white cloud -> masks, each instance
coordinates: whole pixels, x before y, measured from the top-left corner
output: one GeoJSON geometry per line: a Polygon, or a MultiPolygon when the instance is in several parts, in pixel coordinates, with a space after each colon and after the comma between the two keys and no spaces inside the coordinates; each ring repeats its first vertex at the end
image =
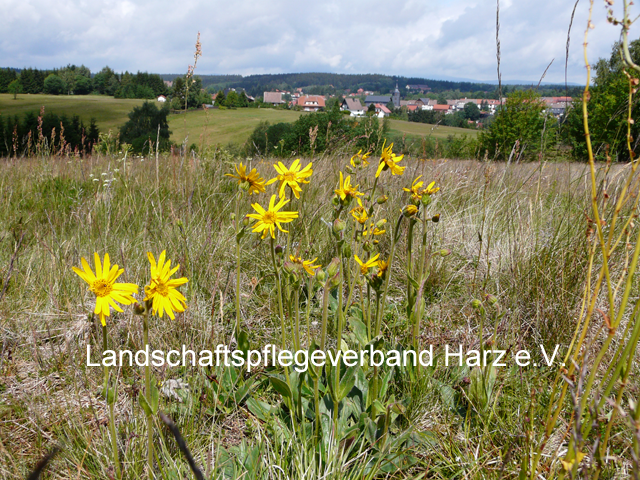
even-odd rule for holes
{"type": "MultiPolygon", "coordinates": [[[[292,0],[254,0],[222,1],[184,0],[178,3],[165,0],[108,0],[91,2],[84,0],[1,0],[5,25],[0,32],[0,55],[2,66],[52,68],[72,63],[88,65],[95,72],[106,64],[119,71],[127,69],[169,73],[184,72],[192,60],[196,34],[200,30],[203,53],[196,73],[265,73],[305,71],[329,71],[351,73],[380,73],[430,78],[446,76],[490,81],[496,79],[495,0],[328,0],[305,4],[292,0]]],[[[564,82],[565,45],[573,2],[542,2],[538,0],[502,1],[500,13],[501,65],[503,80],[537,81],[551,60],[555,59],[546,76],[545,81],[564,82]]],[[[582,45],[589,4],[583,1],[578,6],[573,25],[568,69],[569,81],[584,82],[582,45]]],[[[589,56],[592,61],[610,54],[612,44],[619,36],[619,30],[606,23],[604,8],[596,6],[589,41],[589,56]]],[[[638,30],[633,26],[632,32],[637,38],[638,30]]]]}

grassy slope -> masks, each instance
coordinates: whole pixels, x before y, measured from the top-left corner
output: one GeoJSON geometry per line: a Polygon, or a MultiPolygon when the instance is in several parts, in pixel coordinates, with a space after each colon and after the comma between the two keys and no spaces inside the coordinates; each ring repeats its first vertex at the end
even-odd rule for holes
{"type": "MultiPolygon", "coordinates": [[[[258,123],[265,120],[274,123],[295,121],[302,113],[290,111],[269,109],[239,109],[229,110],[191,111],[187,113],[186,125],[182,114],[169,115],[169,123],[172,133],[171,140],[181,145],[188,133],[189,138],[188,143],[200,144],[203,133],[205,134],[205,145],[234,143],[243,144],[258,123]]],[[[91,95],[85,96],[19,95],[16,101],[11,94],[0,94],[0,115],[4,116],[23,115],[28,112],[37,112],[45,105],[45,111],[70,116],[76,114],[87,124],[94,117],[101,131],[106,132],[110,129],[115,130],[127,121],[127,115],[135,106],[143,104],[144,100],[134,99],[115,99],[111,97],[91,95]]],[[[444,137],[457,134],[477,135],[477,131],[444,126],[436,126],[395,120],[391,120],[391,133],[410,136],[425,136],[444,137]]]]}
{"type": "Polygon", "coordinates": [[[477,136],[478,132],[477,130],[459,128],[440,125],[435,125],[397,120],[390,120],[390,125],[392,134],[394,131],[409,136],[427,136],[431,135],[439,138],[446,137],[450,135],[468,135],[472,137],[477,136]]]}
{"type": "MultiPolygon", "coordinates": [[[[191,281],[183,288],[190,308],[175,320],[153,318],[151,336],[154,347],[166,350],[183,344],[199,348],[227,342],[233,326],[234,242],[229,218],[234,207],[235,182],[223,175],[231,170],[228,156],[190,163],[168,156],[160,162],[133,160],[125,166],[109,158],[81,158],[70,169],[68,159],[25,159],[0,163],[0,239],[0,278],[7,278],[7,269],[14,254],[14,239],[26,235],[0,308],[0,345],[8,345],[11,352],[0,365],[0,478],[20,478],[55,441],[66,445],[53,467],[55,478],[75,478],[82,468],[84,478],[106,478],[110,462],[105,405],[97,396],[103,371],[86,367],[86,342],[99,349],[100,333],[85,317],[93,296],[69,268],[94,252],[110,252],[114,261],[127,268],[122,280],[144,284],[148,277],[147,251],[160,252],[163,248],[191,281]],[[114,175],[112,184],[91,180],[114,175]],[[160,190],[156,184],[156,168],[159,164],[160,190]]],[[[407,157],[405,176],[382,176],[389,202],[381,207],[381,215],[394,220],[408,196],[400,189],[421,173],[441,186],[428,211],[442,213],[441,222],[429,226],[429,251],[450,248],[451,256],[431,261],[422,345],[464,344],[466,348],[477,345],[478,318],[470,307],[470,300],[494,292],[507,315],[497,320],[492,309],[484,331],[499,328],[498,347],[538,349],[537,344],[569,343],[584,282],[584,211],[589,207],[582,165],[548,165],[539,178],[536,164],[511,166],[465,162],[417,162],[407,157]],[[484,232],[483,248],[479,251],[478,232],[484,232]]],[[[463,380],[469,371],[440,367],[413,386],[394,382],[397,395],[410,399],[408,417],[418,430],[434,435],[435,448],[423,451],[421,469],[431,468],[431,478],[452,478],[457,473],[469,473],[468,479],[516,477],[525,447],[512,440],[522,434],[522,420],[535,386],[547,385],[555,369],[500,368],[490,419],[468,421],[447,404],[442,387],[469,392],[463,380]],[[500,462],[501,453],[510,449],[511,461],[500,462]]],[[[226,446],[265,437],[264,426],[252,421],[241,407],[211,416],[212,397],[200,397],[208,378],[201,369],[171,368],[153,373],[160,380],[184,378],[194,393],[184,405],[162,398],[160,407],[178,422],[199,464],[204,465],[212,444],[226,446]]],[[[314,158],[314,175],[306,190],[300,219],[290,224],[293,242],[299,242],[305,256],[326,265],[335,253],[335,244],[319,218],[331,218],[330,200],[338,169],[348,163],[348,158],[314,158]]],[[[273,282],[269,275],[268,244],[247,236],[242,242],[242,298],[245,320],[254,346],[278,342],[280,331],[273,312],[273,282]],[[252,289],[249,279],[260,279],[252,289]]],[[[141,381],[140,369],[125,367],[119,373],[117,424],[125,447],[121,457],[130,478],[143,478],[145,422],[133,390],[141,381]]],[[[402,271],[406,246],[402,235],[390,290],[390,308],[384,331],[387,338],[407,342],[402,302],[406,281],[402,271]]],[[[141,346],[140,320],[127,307],[124,314],[114,314],[109,323],[111,343],[118,348],[141,346]]],[[[159,450],[161,465],[182,470],[178,476],[186,479],[186,466],[177,453],[159,450]]],[[[303,456],[273,457],[261,457],[292,472],[303,456]]],[[[241,214],[250,211],[249,201],[265,203],[273,187],[267,193],[241,200],[241,214]]],[[[357,182],[371,184],[376,163],[357,182]]],[[[615,449],[632,443],[628,435],[618,436],[615,449]]],[[[267,179],[274,173],[268,163],[257,167],[267,179]]],[[[312,305],[312,321],[319,321],[319,302],[312,305]]],[[[386,254],[389,248],[387,235],[378,248],[386,254]]],[[[340,479],[342,464],[337,462],[337,473],[325,478],[340,479]]],[[[266,398],[262,387],[254,395],[266,398]]],[[[304,444],[294,439],[292,449],[304,444]]],[[[281,448],[272,439],[269,448],[281,448]]]]}
{"type": "Polygon", "coordinates": [[[169,123],[172,133],[171,140],[177,143],[182,143],[188,133],[189,137],[188,144],[195,143],[199,145],[201,135],[205,134],[205,145],[236,143],[242,145],[261,121],[268,121],[273,124],[283,122],[293,122],[300,116],[301,112],[288,111],[284,110],[247,108],[234,110],[220,110],[214,109],[206,111],[188,111],[185,124],[184,114],[174,114],[169,117],[169,123]]]}
{"type": "Polygon", "coordinates": [[[68,116],[76,114],[87,124],[93,116],[96,120],[101,132],[106,132],[110,129],[114,130],[127,121],[127,115],[135,106],[143,104],[144,100],[136,99],[116,99],[112,97],[92,95],[82,96],[74,96],[34,95],[20,94],[16,100],[9,94],[0,94],[0,114],[4,116],[23,115],[29,112],[38,112],[43,105],[46,111],[60,115],[64,114],[68,116]]]}

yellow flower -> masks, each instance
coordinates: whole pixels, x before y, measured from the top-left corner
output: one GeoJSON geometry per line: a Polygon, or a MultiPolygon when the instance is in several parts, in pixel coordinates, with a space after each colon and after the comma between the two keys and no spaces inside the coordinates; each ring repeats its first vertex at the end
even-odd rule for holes
{"type": "Polygon", "coordinates": [[[363,232],[363,236],[366,236],[370,234],[376,236],[386,233],[385,229],[378,228],[377,226],[371,226],[369,230],[365,229],[363,232]]]}
{"type": "Polygon", "coordinates": [[[416,205],[410,204],[411,205],[406,205],[402,210],[401,208],[401,212],[406,218],[412,217],[416,215],[418,211],[418,207],[416,205]]]}
{"type": "Polygon", "coordinates": [[[151,278],[150,283],[145,288],[145,301],[152,300],[152,312],[162,318],[165,311],[172,320],[175,319],[174,310],[178,312],[184,312],[186,305],[186,299],[176,288],[188,282],[188,278],[169,279],[179,269],[180,264],[171,269],[171,260],[165,262],[166,250],[160,254],[157,264],[152,253],[147,253],[150,262],[151,278]]]}
{"type": "Polygon", "coordinates": [[[360,149],[358,153],[352,156],[350,160],[351,166],[355,168],[357,167],[360,162],[363,167],[367,167],[369,162],[367,160],[370,155],[370,152],[368,152],[363,155],[361,154],[362,150],[360,149]],[[359,162],[357,162],[356,163],[356,159],[359,159],[359,162]]]}
{"type": "Polygon", "coordinates": [[[275,205],[276,195],[272,195],[267,211],[257,203],[251,205],[257,213],[248,214],[247,216],[259,221],[253,227],[253,232],[262,232],[262,238],[264,239],[268,232],[275,240],[275,226],[281,231],[287,233],[280,225],[282,223],[287,223],[292,221],[298,217],[298,212],[278,212],[289,200],[283,198],[275,205]]]}
{"type": "Polygon", "coordinates": [[[354,254],[354,257],[357,262],[360,266],[360,270],[362,275],[366,275],[367,274],[369,269],[372,268],[376,267],[378,263],[377,260],[380,254],[376,254],[375,256],[371,258],[366,262],[362,262],[358,256],[354,254]]]}
{"type": "Polygon", "coordinates": [[[260,176],[254,167],[247,175],[246,168],[241,162],[235,165],[235,168],[237,175],[231,174],[224,174],[237,179],[240,186],[247,186],[249,194],[265,192],[265,181],[260,176]]]}
{"type": "Polygon", "coordinates": [[[302,266],[307,273],[311,276],[315,276],[315,270],[320,268],[320,265],[312,265],[317,259],[317,257],[312,260],[304,260],[300,257],[295,256],[290,254],[289,258],[294,264],[298,264],[302,266]]]}
{"type": "Polygon", "coordinates": [[[397,165],[403,158],[404,155],[399,156],[399,157],[392,153],[393,142],[390,146],[385,148],[386,140],[383,145],[383,149],[378,168],[375,176],[378,178],[381,172],[388,169],[391,170],[392,175],[402,175],[406,167],[401,167],[397,165]]]}
{"type": "Polygon", "coordinates": [[[296,159],[289,169],[281,162],[274,164],[274,167],[278,173],[277,177],[268,181],[265,185],[269,185],[277,181],[280,181],[279,188],[279,194],[280,198],[285,197],[285,191],[286,185],[290,187],[295,197],[299,199],[301,191],[300,184],[309,184],[308,176],[309,178],[313,172],[311,162],[301,170],[300,167],[300,160],[296,159]]]}
{"type": "Polygon", "coordinates": [[[414,180],[410,188],[403,188],[404,191],[411,193],[411,199],[416,202],[420,200],[425,192],[421,191],[422,186],[424,182],[418,180],[423,176],[421,175],[414,180]]]}
{"type": "Polygon", "coordinates": [[[421,193],[424,195],[424,194],[431,195],[434,193],[438,192],[440,189],[440,187],[435,187],[435,181],[433,181],[424,189],[423,189],[421,193]]]}
{"type": "Polygon", "coordinates": [[[138,292],[138,286],[130,283],[115,283],[116,279],[124,272],[124,269],[119,269],[117,265],[111,266],[108,253],[105,254],[102,265],[98,253],[94,253],[95,269],[95,274],[94,274],[85,258],[81,258],[82,270],[72,266],[74,272],[89,284],[89,288],[96,296],[96,302],[94,313],[99,315],[100,320],[103,326],[106,326],[105,317],[110,316],[110,307],[119,312],[124,312],[115,302],[125,305],[136,303],[131,294],[138,292]]]}
{"type": "Polygon", "coordinates": [[[366,209],[363,206],[361,200],[357,197],[358,206],[352,209],[350,213],[356,221],[362,225],[369,219],[366,209]]]}
{"type": "Polygon", "coordinates": [[[352,186],[350,176],[347,176],[345,180],[343,177],[343,173],[341,171],[340,176],[339,189],[335,190],[335,193],[339,196],[341,200],[345,200],[347,196],[351,198],[357,198],[357,196],[365,195],[357,190],[359,185],[352,186]]]}
{"type": "Polygon", "coordinates": [[[378,271],[376,275],[381,278],[383,278],[386,273],[388,267],[388,263],[383,260],[381,260],[377,262],[378,271]]]}

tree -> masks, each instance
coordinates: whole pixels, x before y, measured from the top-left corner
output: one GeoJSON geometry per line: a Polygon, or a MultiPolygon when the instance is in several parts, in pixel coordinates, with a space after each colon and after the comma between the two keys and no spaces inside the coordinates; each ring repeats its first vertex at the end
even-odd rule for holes
{"type": "MultiPolygon", "coordinates": [[[[631,158],[626,145],[627,136],[629,101],[629,80],[625,74],[625,68],[620,56],[621,43],[615,42],[609,59],[600,59],[595,65],[594,85],[590,89],[590,98],[587,105],[590,138],[595,159],[606,160],[608,156],[616,160],[627,161],[631,158]]],[[[573,147],[573,156],[577,159],[584,160],[588,159],[588,154],[583,123],[582,99],[575,101],[567,113],[561,131],[563,140],[573,147]]],[[[638,100],[634,95],[631,105],[632,122],[630,126],[631,136],[634,141],[631,145],[634,150],[640,137],[640,110],[638,100]]],[[[640,61],[640,39],[629,43],[629,51],[632,59],[637,65],[640,61]]],[[[638,74],[633,70],[627,70],[631,78],[638,78],[638,74]]]]}
{"type": "Polygon", "coordinates": [[[478,108],[476,104],[472,102],[469,102],[464,105],[464,115],[466,119],[475,121],[479,119],[481,115],[480,109],[478,108]]]}
{"type": "Polygon", "coordinates": [[[44,92],[53,95],[57,95],[61,94],[65,91],[65,87],[64,82],[58,75],[54,74],[49,74],[46,78],[44,82],[44,92]]]}
{"type": "Polygon", "coordinates": [[[87,95],[92,91],[93,87],[91,79],[85,76],[81,75],[76,75],[75,80],[75,89],[74,93],[80,95],[87,95]]]}
{"type": "Polygon", "coordinates": [[[129,121],[120,128],[120,138],[122,142],[130,143],[134,151],[138,153],[142,153],[149,152],[150,144],[155,145],[158,140],[160,150],[165,150],[169,148],[170,144],[169,138],[171,133],[167,121],[168,109],[164,108],[158,109],[155,103],[148,102],[144,102],[142,106],[136,107],[128,114],[129,121]]]}
{"type": "Polygon", "coordinates": [[[8,85],[8,93],[9,93],[13,94],[14,98],[14,100],[17,99],[17,94],[22,93],[22,85],[20,81],[21,80],[15,79],[8,85]]]}
{"type": "Polygon", "coordinates": [[[215,100],[215,105],[220,106],[226,106],[226,98],[223,90],[222,89],[217,92],[215,100]]]}
{"type": "Polygon", "coordinates": [[[552,146],[555,140],[556,120],[551,116],[544,114],[545,106],[538,93],[532,90],[517,90],[508,96],[506,103],[496,111],[493,121],[485,132],[481,133],[479,139],[482,146],[482,152],[488,151],[490,156],[503,159],[507,159],[513,150],[522,154],[531,155],[552,146]]]}

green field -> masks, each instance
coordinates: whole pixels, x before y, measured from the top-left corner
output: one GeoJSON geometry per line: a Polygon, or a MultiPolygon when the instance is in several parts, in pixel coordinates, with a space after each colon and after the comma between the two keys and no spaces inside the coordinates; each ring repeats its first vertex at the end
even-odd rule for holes
{"type": "MultiPolygon", "coordinates": [[[[181,145],[188,135],[187,143],[199,145],[204,134],[204,146],[217,144],[226,145],[230,143],[243,144],[261,121],[267,121],[273,124],[281,122],[293,122],[303,113],[299,112],[266,108],[262,109],[243,109],[227,110],[189,111],[186,115],[186,123],[184,114],[170,114],[169,125],[172,132],[171,140],[181,145]]],[[[117,129],[127,121],[127,115],[134,107],[142,104],[145,100],[137,99],[116,99],[112,97],[94,95],[80,96],[29,95],[21,93],[15,101],[11,94],[0,94],[0,115],[4,116],[23,115],[29,112],[38,112],[43,105],[46,112],[69,116],[77,114],[86,124],[94,117],[101,132],[117,129]]],[[[441,138],[457,134],[478,135],[476,130],[409,122],[398,120],[390,120],[391,134],[414,136],[432,136],[441,138]]]]}
{"type": "MultiPolygon", "coordinates": [[[[225,145],[229,143],[243,144],[260,121],[268,121],[272,124],[282,122],[294,122],[303,112],[269,109],[252,109],[194,111],[187,113],[186,124],[182,114],[174,114],[169,117],[169,123],[172,133],[171,140],[177,143],[182,143],[188,133],[189,137],[188,143],[200,144],[201,135],[205,135],[204,145],[220,144],[225,145]]],[[[414,136],[432,136],[442,138],[457,134],[466,134],[474,137],[478,134],[476,130],[409,122],[398,120],[390,120],[391,134],[414,136]]]]}
{"type": "Polygon", "coordinates": [[[409,136],[430,136],[442,138],[452,135],[468,135],[472,137],[477,136],[478,132],[477,130],[467,129],[462,128],[445,126],[403,121],[404,120],[390,120],[391,133],[397,132],[409,136]]]}
{"type": "Polygon", "coordinates": [[[134,107],[142,104],[145,100],[135,99],[116,99],[112,97],[95,95],[80,96],[52,95],[39,95],[19,94],[16,100],[9,94],[0,94],[0,115],[4,116],[23,115],[29,112],[38,112],[43,105],[46,112],[69,116],[78,115],[86,125],[94,117],[101,132],[106,132],[110,129],[115,130],[127,121],[127,115],[134,107]]]}
{"type": "Polygon", "coordinates": [[[184,114],[172,114],[169,118],[169,125],[172,133],[171,140],[179,144],[183,143],[186,136],[189,135],[188,144],[195,143],[199,145],[203,134],[205,146],[218,144],[225,145],[229,143],[243,144],[249,137],[257,125],[262,121],[267,121],[273,124],[283,122],[294,122],[302,113],[286,110],[245,108],[233,110],[221,110],[217,109],[190,111],[186,114],[186,123],[184,114]]]}

